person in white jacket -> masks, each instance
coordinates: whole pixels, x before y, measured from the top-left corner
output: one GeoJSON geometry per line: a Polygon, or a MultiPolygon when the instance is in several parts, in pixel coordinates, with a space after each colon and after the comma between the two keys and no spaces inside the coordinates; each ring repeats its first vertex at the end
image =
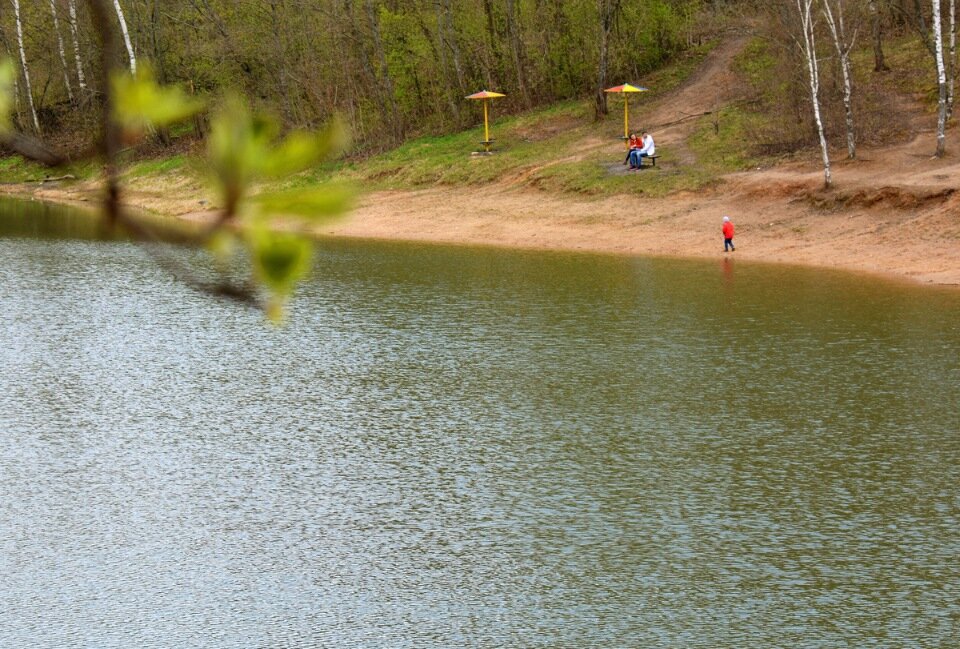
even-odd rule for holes
{"type": "Polygon", "coordinates": [[[630,169],[642,169],[642,158],[655,155],[655,146],[653,138],[647,131],[642,132],[642,148],[631,151],[630,158],[630,169]]]}

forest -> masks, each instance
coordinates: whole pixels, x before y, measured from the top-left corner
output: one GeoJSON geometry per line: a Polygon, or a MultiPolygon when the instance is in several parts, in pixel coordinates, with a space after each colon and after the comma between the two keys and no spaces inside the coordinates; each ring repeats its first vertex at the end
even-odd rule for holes
{"type": "MultiPolygon", "coordinates": [[[[109,20],[117,34],[116,63],[132,70],[146,65],[161,84],[178,84],[191,94],[216,100],[229,90],[239,91],[257,108],[275,114],[286,128],[315,128],[337,114],[347,122],[357,149],[382,150],[418,134],[453,132],[476,123],[477,115],[462,97],[484,88],[507,94],[497,109],[510,114],[566,99],[594,97],[598,116],[607,113],[604,86],[638,80],[726,29],[751,28],[787,61],[788,106],[805,102],[802,26],[803,9],[812,10],[825,75],[840,74],[841,51],[872,42],[878,71],[884,68],[883,39],[890,34],[916,34],[934,56],[933,8],[944,7],[941,28],[950,44],[946,73],[951,79],[955,52],[954,1],[942,0],[782,0],[770,3],[753,0],[265,0],[259,3],[237,0],[11,0],[0,5],[0,39],[8,58],[18,62],[15,121],[19,130],[58,137],[69,148],[83,148],[97,119],[102,20],[109,20]]],[[[814,123],[805,114],[806,132],[815,139],[814,123]]]]}
{"type": "MultiPolygon", "coordinates": [[[[132,70],[149,64],[159,82],[181,84],[194,94],[217,97],[227,89],[238,89],[258,106],[279,115],[286,127],[315,127],[337,113],[347,120],[357,142],[379,149],[398,142],[411,133],[438,132],[460,128],[474,120],[461,98],[484,87],[508,94],[504,110],[515,111],[559,100],[589,95],[611,78],[639,78],[690,45],[699,35],[696,24],[705,3],[695,0],[666,0],[579,2],[560,0],[278,0],[255,2],[231,0],[112,0],[113,19],[123,37],[122,62],[132,70]]],[[[8,57],[22,61],[17,118],[20,127],[45,132],[81,133],[97,108],[91,80],[100,74],[95,51],[99,46],[98,26],[84,0],[40,0],[2,5],[0,36],[8,57]]]]}

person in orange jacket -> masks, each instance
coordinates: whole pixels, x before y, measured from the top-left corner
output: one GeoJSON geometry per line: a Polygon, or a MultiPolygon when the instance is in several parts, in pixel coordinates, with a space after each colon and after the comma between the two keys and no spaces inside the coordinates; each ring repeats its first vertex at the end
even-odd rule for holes
{"type": "Polygon", "coordinates": [[[733,223],[727,215],[723,217],[722,231],[724,239],[724,253],[729,250],[736,251],[733,242],[734,232],[735,228],[733,223]]]}

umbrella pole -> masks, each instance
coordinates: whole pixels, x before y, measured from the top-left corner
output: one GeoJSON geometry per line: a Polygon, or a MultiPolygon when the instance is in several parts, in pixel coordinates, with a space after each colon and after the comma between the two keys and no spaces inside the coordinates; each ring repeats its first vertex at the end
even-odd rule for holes
{"type": "Polygon", "coordinates": [[[628,113],[628,95],[624,93],[624,133],[625,147],[629,152],[628,113]]]}
{"type": "Polygon", "coordinates": [[[488,113],[487,100],[483,100],[484,113],[485,135],[484,147],[486,152],[489,152],[490,148],[490,143],[488,120],[488,113]]]}

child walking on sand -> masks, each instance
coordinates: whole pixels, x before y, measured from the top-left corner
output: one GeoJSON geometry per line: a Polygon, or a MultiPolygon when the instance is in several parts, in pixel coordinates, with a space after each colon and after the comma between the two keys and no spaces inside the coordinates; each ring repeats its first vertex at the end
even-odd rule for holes
{"type": "Polygon", "coordinates": [[[724,252],[729,251],[727,250],[736,251],[733,243],[734,231],[734,225],[728,216],[723,216],[722,232],[724,239],[724,252]]]}

